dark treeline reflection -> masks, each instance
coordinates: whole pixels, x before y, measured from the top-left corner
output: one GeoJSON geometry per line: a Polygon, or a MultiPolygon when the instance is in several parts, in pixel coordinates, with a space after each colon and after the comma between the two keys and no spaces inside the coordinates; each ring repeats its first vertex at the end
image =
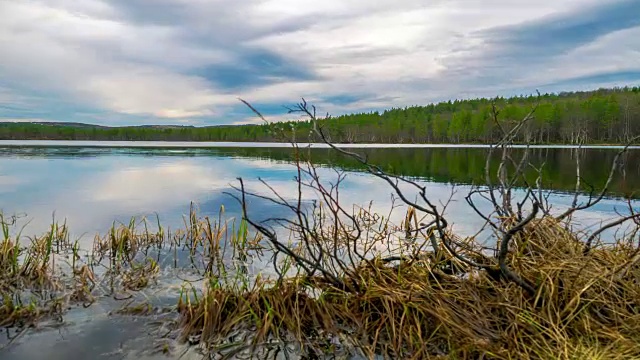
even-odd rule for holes
{"type": "MultiPolygon", "coordinates": [[[[379,166],[384,170],[395,174],[445,183],[485,185],[485,166],[488,149],[478,148],[363,148],[353,150],[366,155],[371,163],[379,166]]],[[[541,168],[544,188],[562,191],[574,191],[576,178],[576,157],[580,155],[582,192],[600,191],[605,184],[615,156],[619,149],[533,148],[529,151],[528,163],[534,166],[527,167],[526,179],[533,184],[538,175],[536,168],[541,168]]],[[[293,163],[294,151],[290,148],[176,148],[172,149],[160,148],[95,148],[64,147],[58,148],[38,147],[2,147],[0,151],[0,157],[45,157],[68,158],[105,156],[191,157],[208,156],[239,157],[293,163]]],[[[614,177],[610,187],[609,195],[640,198],[640,149],[631,149],[622,156],[620,166],[614,177]]],[[[364,171],[365,167],[354,160],[329,149],[314,149],[300,148],[301,156],[320,166],[329,166],[355,171],[364,171]]],[[[500,155],[497,151],[491,164],[490,173],[495,181],[500,155]]],[[[514,161],[520,161],[525,149],[511,149],[511,155],[514,161]]]]}
{"type": "MultiPolygon", "coordinates": [[[[486,159],[489,150],[476,148],[398,148],[394,149],[369,148],[356,150],[367,155],[370,162],[391,173],[440,182],[462,184],[486,184],[485,171],[486,159]]],[[[601,190],[607,179],[615,156],[619,150],[605,149],[553,149],[536,148],[529,149],[528,162],[532,165],[527,168],[527,180],[534,184],[538,174],[535,168],[541,168],[544,188],[570,192],[575,189],[576,179],[576,157],[580,155],[581,168],[580,173],[583,192],[597,191],[601,190]]],[[[621,157],[621,165],[617,171],[610,187],[610,195],[639,197],[640,193],[640,150],[630,150],[621,157]]],[[[324,166],[333,166],[351,170],[364,170],[364,166],[352,159],[327,149],[301,149],[303,158],[309,158],[314,163],[324,166]]],[[[293,153],[292,149],[274,148],[235,148],[220,150],[224,154],[236,156],[286,161],[293,161],[293,153]]],[[[491,176],[495,180],[498,167],[500,154],[494,153],[490,171],[491,176]]],[[[526,149],[512,149],[511,154],[515,161],[519,161],[526,149]]],[[[514,166],[508,168],[513,170],[514,166]]]]}

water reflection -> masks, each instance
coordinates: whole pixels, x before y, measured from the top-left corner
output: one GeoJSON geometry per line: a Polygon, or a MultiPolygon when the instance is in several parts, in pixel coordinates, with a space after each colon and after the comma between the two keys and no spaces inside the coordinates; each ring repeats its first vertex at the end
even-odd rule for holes
{"type": "MultiPolygon", "coordinates": [[[[0,148],[3,156],[0,160],[0,206],[5,213],[28,214],[24,221],[30,220],[27,234],[36,234],[45,231],[54,213],[57,220],[66,219],[75,236],[105,231],[114,220],[126,222],[133,216],[160,217],[165,227],[182,227],[182,216],[188,214],[190,202],[197,203],[203,215],[216,215],[222,205],[230,217],[239,215],[239,205],[225,192],[234,192],[231,186],[237,184],[237,178],[242,176],[251,190],[269,191],[257,181],[262,179],[285,198],[294,199],[298,192],[293,179],[296,174],[294,166],[286,161],[291,158],[291,149],[238,148],[212,149],[41,148],[8,148],[0,148]]],[[[447,212],[457,231],[465,235],[472,235],[483,222],[463,201],[470,184],[482,182],[485,149],[367,149],[366,152],[372,161],[389,170],[429,182],[427,195],[439,202],[445,202],[454,190],[447,212]]],[[[381,181],[363,173],[356,172],[350,174],[343,183],[341,199],[346,208],[353,204],[364,205],[373,200],[373,210],[386,214],[389,210],[392,189],[381,181]]],[[[535,149],[532,162],[546,162],[545,176],[553,178],[548,183],[551,188],[570,188],[575,177],[571,150],[535,149]]],[[[585,166],[583,176],[594,183],[605,182],[597,175],[607,171],[615,150],[584,150],[585,166]]],[[[614,183],[619,193],[638,188],[640,160],[636,151],[627,155],[624,176],[614,183]]],[[[584,221],[598,221],[615,215],[615,209],[625,209],[621,200],[607,199],[581,216],[584,221]]],[[[313,162],[325,165],[333,164],[351,170],[361,170],[356,164],[320,148],[311,154],[313,162]]],[[[274,211],[287,211],[265,201],[252,200],[250,211],[256,218],[274,216],[274,211]]],[[[572,198],[560,193],[553,196],[552,202],[557,209],[570,205],[572,198]]],[[[319,169],[321,179],[335,181],[336,173],[327,167],[319,169]]],[[[399,220],[403,214],[400,208],[392,215],[399,220]]],[[[307,199],[314,199],[314,194],[306,193],[307,199]]]]}
{"type": "MultiPolygon", "coordinates": [[[[468,147],[385,148],[368,147],[356,150],[368,156],[371,162],[380,165],[386,170],[407,176],[433,180],[439,182],[449,182],[461,184],[476,184],[485,182],[485,161],[488,150],[483,147],[468,147]]],[[[135,143],[135,147],[118,147],[114,148],[69,146],[65,147],[0,147],[0,156],[5,157],[61,159],[76,158],[92,158],[117,155],[143,157],[164,158],[239,157],[244,158],[274,160],[282,162],[290,162],[293,157],[292,150],[288,146],[273,147],[255,146],[241,147],[193,148],[185,145],[171,143],[169,148],[159,148],[157,143],[143,145],[135,143]]],[[[583,190],[589,191],[589,185],[598,187],[605,183],[613,161],[619,149],[612,147],[591,147],[582,149],[567,147],[545,148],[537,147],[529,150],[527,162],[541,170],[546,187],[566,191],[575,189],[576,159],[580,158],[583,190]]],[[[630,195],[640,187],[640,149],[632,148],[620,158],[620,167],[610,189],[612,193],[621,196],[630,195]]],[[[317,164],[341,167],[352,170],[363,170],[362,165],[329,149],[315,148],[309,150],[311,160],[317,164]]],[[[521,148],[513,149],[513,157],[518,160],[525,150],[521,148]]],[[[539,173],[532,167],[528,167],[529,177],[535,177],[539,173]]],[[[492,174],[497,169],[498,161],[492,162],[492,174]]]]}

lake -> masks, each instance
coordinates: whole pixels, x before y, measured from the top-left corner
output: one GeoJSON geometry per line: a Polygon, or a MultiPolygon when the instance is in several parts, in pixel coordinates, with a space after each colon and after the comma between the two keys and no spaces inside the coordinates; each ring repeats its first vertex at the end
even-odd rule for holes
{"type": "MultiPolygon", "coordinates": [[[[201,215],[217,216],[222,205],[228,217],[238,217],[240,206],[228,193],[234,193],[240,176],[250,190],[265,191],[258,179],[262,179],[286,199],[295,199],[297,192],[295,181],[296,169],[292,161],[292,150],[285,144],[104,143],[96,142],[18,142],[0,141],[0,209],[6,215],[19,214],[21,224],[27,224],[24,235],[36,235],[46,231],[53,217],[68,224],[73,238],[80,239],[80,245],[89,248],[95,234],[107,231],[115,220],[127,223],[131,217],[159,218],[165,227],[181,227],[193,201],[201,215]]],[[[359,146],[354,150],[366,154],[371,162],[390,172],[409,177],[427,185],[427,195],[436,202],[451,200],[446,212],[454,230],[463,235],[473,235],[484,223],[463,200],[473,184],[483,185],[486,150],[484,146],[359,146]]],[[[46,352],[52,359],[89,358],[102,354],[103,358],[154,357],[131,351],[148,339],[143,321],[134,319],[118,319],[114,322],[108,315],[109,306],[107,302],[99,306],[71,312],[65,326],[39,329],[18,340],[7,350],[0,350],[0,358],[36,359],[46,352]]],[[[536,147],[530,150],[529,162],[542,170],[544,188],[551,190],[550,201],[557,210],[569,206],[573,198],[570,192],[574,189],[576,156],[580,154],[583,191],[588,192],[591,186],[598,191],[605,182],[618,148],[592,147],[579,149],[559,146],[555,147],[536,147]]],[[[309,151],[312,162],[318,165],[320,177],[328,182],[336,181],[335,167],[347,171],[340,197],[342,204],[366,206],[372,200],[372,209],[382,214],[389,213],[392,190],[387,184],[365,172],[361,165],[317,144],[309,151]]],[[[602,202],[578,216],[585,228],[617,216],[615,211],[626,211],[625,197],[637,198],[640,187],[640,149],[632,148],[622,158],[622,164],[611,184],[611,192],[602,202]]],[[[288,216],[286,210],[266,201],[253,201],[248,212],[257,218],[288,216]]],[[[398,223],[405,214],[399,208],[391,215],[398,223]]],[[[527,169],[527,176],[534,180],[538,173],[532,166],[527,169]]],[[[632,205],[638,209],[638,201],[633,199],[632,205]]],[[[516,156],[525,149],[514,149],[516,156]]],[[[304,194],[312,201],[314,194],[304,194]]],[[[488,210],[488,203],[480,206],[488,210]]]]}
{"type": "MultiPolygon", "coordinates": [[[[188,213],[190,202],[196,203],[204,215],[216,214],[222,204],[229,214],[237,214],[238,205],[226,192],[233,192],[232,185],[238,185],[237,177],[241,177],[250,185],[259,186],[258,178],[263,179],[288,196],[295,196],[293,178],[296,172],[292,162],[292,152],[285,143],[276,148],[269,144],[222,144],[217,148],[206,147],[212,144],[173,144],[167,149],[167,143],[137,143],[128,148],[126,143],[107,144],[98,142],[66,143],[57,147],[55,142],[4,142],[0,143],[0,208],[7,214],[23,214],[30,222],[28,229],[35,234],[44,231],[50,223],[53,215],[58,219],[65,219],[76,236],[107,230],[114,220],[127,222],[131,216],[159,216],[166,225],[177,226],[182,225],[182,216],[188,213]]],[[[454,222],[458,222],[463,232],[473,229],[481,223],[461,201],[471,184],[483,184],[486,148],[462,147],[380,148],[371,146],[360,149],[375,164],[388,171],[426,182],[436,200],[446,200],[454,185],[457,192],[450,213],[454,222]]],[[[560,148],[536,148],[531,150],[531,164],[543,165],[544,187],[557,191],[552,200],[560,207],[572,199],[566,194],[575,188],[575,155],[581,153],[581,175],[585,191],[591,186],[599,191],[605,182],[617,149],[597,147],[588,149],[560,148]]],[[[364,204],[371,200],[379,211],[386,213],[392,191],[385,183],[365,173],[358,163],[327,149],[313,149],[311,155],[312,161],[322,167],[323,176],[329,181],[336,176],[328,167],[334,166],[351,171],[343,184],[343,201],[364,204]]],[[[614,211],[614,205],[622,202],[613,198],[629,195],[640,189],[640,151],[632,148],[623,159],[622,171],[617,173],[611,186],[611,197],[591,211],[599,216],[614,211]]],[[[270,210],[253,208],[258,213],[270,210]]]]}

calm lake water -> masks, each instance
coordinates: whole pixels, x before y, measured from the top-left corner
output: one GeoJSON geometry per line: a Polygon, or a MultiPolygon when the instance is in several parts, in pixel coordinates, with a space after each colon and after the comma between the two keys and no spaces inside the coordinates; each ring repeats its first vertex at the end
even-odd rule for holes
{"type": "MultiPolygon", "coordinates": [[[[125,147],[126,143],[117,143],[115,148],[103,144],[82,142],[73,146],[51,146],[53,142],[33,142],[39,146],[20,146],[31,142],[0,142],[0,208],[7,214],[22,214],[24,221],[30,221],[27,232],[35,234],[46,230],[53,217],[66,221],[76,236],[102,232],[109,228],[114,220],[126,222],[133,216],[159,217],[164,225],[173,227],[182,225],[182,216],[188,213],[190,202],[197,204],[202,215],[215,215],[223,204],[231,217],[240,209],[234,199],[224,192],[234,192],[232,185],[238,185],[237,177],[241,177],[250,188],[261,189],[258,178],[265,180],[286,197],[293,198],[296,194],[291,148],[260,147],[259,143],[243,147],[194,148],[194,144],[163,148],[167,143],[136,143],[137,148],[125,147]],[[87,147],[96,144],[102,147],[87,147]]],[[[472,232],[481,223],[463,201],[470,184],[483,184],[486,149],[472,147],[372,148],[358,149],[367,155],[372,163],[380,165],[383,169],[428,183],[428,190],[435,200],[446,201],[455,185],[456,194],[448,212],[457,229],[464,233],[472,232]]],[[[575,187],[575,155],[580,152],[582,182],[599,190],[605,182],[613,159],[618,150],[597,148],[579,150],[567,148],[537,148],[531,150],[531,163],[543,167],[544,186],[557,192],[551,201],[559,207],[569,204],[572,198],[564,193],[575,187]]],[[[381,181],[365,173],[357,163],[328,149],[314,149],[310,154],[312,161],[323,167],[320,171],[326,181],[335,181],[336,175],[328,166],[351,170],[342,186],[342,200],[345,205],[373,203],[374,208],[385,214],[388,210],[392,189],[381,181]]],[[[611,187],[612,197],[620,197],[640,190],[640,150],[632,149],[627,153],[611,187]]],[[[624,202],[611,197],[589,212],[595,219],[613,213],[624,202]]],[[[270,203],[255,203],[250,210],[257,216],[276,210],[270,203]]],[[[537,174],[530,168],[532,180],[537,174]]]]}
{"type": "MultiPolygon", "coordinates": [[[[132,216],[159,217],[165,227],[180,227],[192,201],[198,206],[201,215],[217,215],[221,206],[225,206],[227,217],[239,216],[239,206],[229,194],[240,176],[249,188],[264,191],[258,179],[266,181],[284,197],[293,199],[297,193],[291,149],[287,145],[239,144],[213,144],[167,143],[106,144],[101,143],[11,142],[1,141],[0,146],[0,208],[5,215],[22,214],[21,222],[28,223],[24,235],[37,235],[47,230],[52,218],[66,220],[74,237],[80,238],[82,246],[90,246],[94,234],[106,231],[114,221],[128,222],[132,216]]],[[[451,146],[387,147],[361,146],[357,150],[368,155],[370,161],[391,172],[410,177],[427,185],[427,194],[437,202],[452,198],[447,214],[455,230],[464,235],[472,235],[483,223],[463,200],[471,185],[483,183],[486,148],[451,146]]],[[[140,358],[145,356],[130,352],[144,337],[143,324],[130,319],[108,320],[106,304],[70,314],[64,329],[48,329],[36,331],[18,341],[7,350],[0,350],[0,358],[39,359],[45,352],[50,359],[82,358],[140,358]]],[[[530,163],[542,169],[544,187],[553,191],[550,201],[558,210],[569,205],[573,199],[568,192],[575,186],[576,155],[580,154],[583,182],[599,190],[604,183],[618,149],[604,148],[537,147],[531,150],[530,163]]],[[[342,185],[341,200],[344,206],[366,205],[373,200],[373,209],[386,215],[390,210],[392,188],[367,173],[355,162],[316,145],[310,154],[312,161],[320,166],[321,178],[329,182],[336,180],[335,167],[347,170],[348,174],[342,185]]],[[[616,216],[616,210],[624,212],[626,208],[625,196],[637,197],[640,187],[640,149],[634,148],[625,155],[611,187],[611,195],[596,206],[580,214],[579,219],[586,228],[616,216]]],[[[253,201],[249,213],[257,218],[285,214],[284,210],[269,203],[253,201]]],[[[398,209],[393,216],[399,221],[405,213],[398,209]]],[[[529,177],[537,174],[531,167],[529,177]]],[[[638,209],[638,201],[634,199],[633,206],[638,209]]],[[[314,194],[304,194],[311,200],[314,194]]]]}

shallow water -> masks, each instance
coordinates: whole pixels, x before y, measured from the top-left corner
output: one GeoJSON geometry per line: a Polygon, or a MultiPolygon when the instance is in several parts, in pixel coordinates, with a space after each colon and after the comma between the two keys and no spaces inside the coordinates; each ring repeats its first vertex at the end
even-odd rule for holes
{"type": "MultiPolygon", "coordinates": [[[[114,220],[127,223],[131,216],[145,216],[154,221],[157,214],[165,227],[180,228],[192,202],[198,206],[201,215],[217,216],[222,205],[228,217],[238,217],[240,206],[228,193],[234,193],[240,176],[249,189],[262,189],[258,177],[267,182],[285,198],[294,199],[298,193],[293,179],[296,173],[287,144],[187,143],[156,143],[46,142],[18,142],[0,141],[0,209],[6,214],[24,214],[20,222],[27,225],[24,235],[35,235],[46,231],[53,216],[60,221],[66,219],[74,238],[80,238],[82,246],[89,248],[94,234],[105,232],[114,220]]],[[[68,313],[62,327],[31,330],[5,350],[0,350],[0,358],[37,359],[48,353],[47,358],[143,358],[156,356],[148,352],[137,352],[143,344],[153,344],[154,331],[144,319],[108,316],[110,301],[105,301],[86,309],[75,309],[68,313]]],[[[479,146],[398,146],[359,145],[381,168],[412,177],[427,185],[427,195],[436,202],[452,199],[446,213],[455,230],[464,235],[473,235],[483,222],[463,200],[471,185],[482,180],[486,148],[479,146]]],[[[320,165],[321,178],[329,182],[337,179],[331,165],[351,170],[342,184],[341,201],[348,208],[353,204],[366,206],[370,200],[375,211],[387,214],[390,206],[392,189],[380,180],[362,172],[358,165],[331,155],[319,148],[312,158],[320,165]]],[[[549,201],[558,209],[568,206],[574,198],[567,193],[573,187],[575,176],[575,147],[536,148],[531,161],[545,164],[546,173],[552,178],[547,186],[555,191],[549,201]]],[[[640,188],[640,149],[631,149],[621,170],[612,185],[613,195],[579,216],[578,220],[587,227],[617,216],[616,211],[625,211],[626,203],[619,197],[640,188]]],[[[616,148],[594,147],[580,150],[583,176],[597,187],[605,182],[616,148]]],[[[287,216],[286,210],[264,201],[253,201],[248,212],[257,218],[287,216]]],[[[151,291],[166,291],[162,286],[172,281],[163,281],[151,291]]],[[[405,213],[398,209],[392,216],[398,222],[405,213]]],[[[313,193],[305,194],[310,201],[313,193]]],[[[639,208],[637,200],[631,204],[639,208]]],[[[488,203],[480,206],[488,210],[488,203]]]]}

